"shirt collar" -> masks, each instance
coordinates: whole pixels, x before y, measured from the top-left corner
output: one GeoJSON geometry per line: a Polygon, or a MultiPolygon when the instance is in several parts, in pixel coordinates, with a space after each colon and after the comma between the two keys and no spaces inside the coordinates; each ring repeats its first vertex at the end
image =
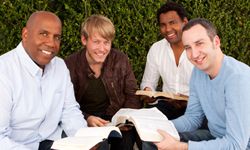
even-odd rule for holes
{"type": "Polygon", "coordinates": [[[30,74],[34,76],[40,76],[40,77],[47,72],[51,65],[52,62],[53,64],[53,58],[50,63],[46,65],[44,71],[33,61],[25,50],[22,44],[22,43],[21,41],[17,47],[17,52],[18,56],[20,59],[20,61],[25,67],[30,74]]]}

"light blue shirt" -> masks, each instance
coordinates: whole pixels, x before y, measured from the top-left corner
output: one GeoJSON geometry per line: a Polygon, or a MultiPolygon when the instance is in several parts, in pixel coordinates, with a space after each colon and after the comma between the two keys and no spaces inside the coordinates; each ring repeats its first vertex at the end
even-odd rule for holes
{"type": "Polygon", "coordinates": [[[0,57],[0,141],[1,149],[8,150],[12,150],[16,149],[21,150],[31,149],[33,150],[38,149],[39,142],[47,139],[54,140],[60,138],[62,129],[64,129],[67,135],[73,135],[81,127],[86,126],[86,121],[84,120],[78,104],[75,100],[73,88],[70,78],[69,72],[63,60],[57,57],[53,58],[49,64],[45,67],[44,71],[35,64],[25,51],[21,42],[16,48],[0,57]]]}
{"type": "Polygon", "coordinates": [[[196,68],[194,68],[191,78],[190,85],[190,95],[187,109],[184,116],[180,117],[173,121],[178,131],[179,132],[192,131],[197,129],[201,125],[204,115],[208,118],[208,126],[211,133],[217,139],[206,141],[197,142],[191,141],[188,142],[188,148],[191,150],[241,150],[250,149],[250,141],[249,143],[250,135],[250,67],[238,61],[231,57],[225,56],[224,57],[223,63],[218,75],[212,80],[210,80],[209,76],[196,68]]]}

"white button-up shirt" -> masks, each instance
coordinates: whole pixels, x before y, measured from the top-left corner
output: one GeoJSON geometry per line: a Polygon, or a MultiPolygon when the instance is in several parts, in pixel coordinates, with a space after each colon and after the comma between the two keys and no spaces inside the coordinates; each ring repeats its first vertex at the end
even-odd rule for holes
{"type": "Polygon", "coordinates": [[[75,100],[73,86],[70,79],[69,72],[63,60],[57,57],[53,58],[49,64],[45,67],[44,71],[35,64],[25,51],[21,42],[15,49],[1,56],[0,57],[0,145],[5,150],[11,150],[16,149],[20,150],[25,149],[38,149],[39,142],[48,139],[54,140],[60,138],[60,136],[63,128],[68,135],[73,135],[81,127],[86,126],[86,121],[84,120],[78,104],[75,100]]]}
{"type": "Polygon", "coordinates": [[[163,39],[153,44],[149,51],[147,56],[147,60],[145,69],[141,85],[141,89],[143,89],[147,87],[151,88],[152,90],[156,90],[160,76],[162,78],[163,84],[162,91],[174,93],[176,94],[180,94],[189,95],[189,82],[191,75],[193,67],[193,66],[189,61],[184,50],[182,54],[181,55],[179,60],[179,64],[177,67],[173,51],[170,45],[166,39],[163,39]]]}

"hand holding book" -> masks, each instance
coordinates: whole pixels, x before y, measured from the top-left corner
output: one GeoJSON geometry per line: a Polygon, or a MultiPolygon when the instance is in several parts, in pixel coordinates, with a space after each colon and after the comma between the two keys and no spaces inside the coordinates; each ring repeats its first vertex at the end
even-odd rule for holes
{"type": "Polygon", "coordinates": [[[163,139],[161,135],[156,131],[159,129],[163,130],[168,133],[172,136],[178,140],[179,140],[179,135],[172,122],[168,120],[169,119],[156,108],[146,108],[140,109],[122,108],[114,115],[110,124],[110,125],[117,126],[125,125],[129,122],[133,123],[141,140],[146,141],[154,142],[158,142],[162,140],[163,139]]]}
{"type": "MultiPolygon", "coordinates": [[[[146,95],[140,95],[140,99],[145,103],[152,103],[156,102],[156,98],[146,95]]],[[[152,89],[148,87],[146,87],[145,86],[144,91],[152,91],[152,89]]]]}
{"type": "Polygon", "coordinates": [[[166,92],[150,91],[141,90],[137,90],[135,94],[137,95],[146,96],[153,98],[156,98],[154,99],[161,97],[167,98],[168,99],[177,100],[188,101],[188,96],[180,94],[177,94],[166,92]]]}

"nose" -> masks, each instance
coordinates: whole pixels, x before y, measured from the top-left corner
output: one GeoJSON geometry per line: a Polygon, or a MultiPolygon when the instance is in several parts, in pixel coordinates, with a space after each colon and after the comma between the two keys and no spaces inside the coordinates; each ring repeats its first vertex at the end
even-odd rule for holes
{"type": "Polygon", "coordinates": [[[165,25],[164,30],[166,31],[164,32],[168,32],[172,30],[171,29],[170,25],[165,25]]]}
{"type": "Polygon", "coordinates": [[[52,48],[55,48],[57,45],[57,41],[53,36],[49,36],[46,41],[46,45],[52,48]]]}
{"type": "Polygon", "coordinates": [[[102,43],[100,44],[99,45],[99,49],[101,52],[105,51],[105,45],[106,44],[102,43]]]}
{"type": "Polygon", "coordinates": [[[169,25],[168,25],[164,24],[166,25],[161,25],[160,29],[161,33],[165,34],[166,33],[170,31],[170,29],[169,25]]]}
{"type": "Polygon", "coordinates": [[[196,48],[192,48],[191,52],[192,54],[192,58],[194,58],[194,59],[199,57],[200,53],[200,51],[196,48]]]}

